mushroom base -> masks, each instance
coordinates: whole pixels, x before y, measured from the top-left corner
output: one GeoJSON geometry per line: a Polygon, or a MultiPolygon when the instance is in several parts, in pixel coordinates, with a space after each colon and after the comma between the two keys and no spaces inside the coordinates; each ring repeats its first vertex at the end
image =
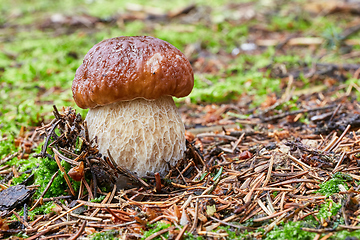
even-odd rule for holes
{"type": "Polygon", "coordinates": [[[186,149],[185,140],[185,128],[172,97],[168,96],[164,96],[156,100],[148,100],[140,98],[129,101],[123,101],[91,109],[89,111],[86,118],[90,139],[97,137],[97,141],[100,153],[107,156],[107,149],[118,165],[136,173],[140,177],[158,172],[162,175],[166,174],[169,170],[169,165],[173,166],[183,157],[186,149]]]}

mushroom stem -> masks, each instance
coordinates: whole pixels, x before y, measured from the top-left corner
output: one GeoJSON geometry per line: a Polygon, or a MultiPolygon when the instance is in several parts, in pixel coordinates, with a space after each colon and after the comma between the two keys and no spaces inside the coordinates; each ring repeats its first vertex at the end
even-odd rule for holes
{"type": "Polygon", "coordinates": [[[91,139],[97,136],[100,154],[107,155],[108,149],[118,165],[136,173],[140,177],[146,176],[149,173],[159,172],[162,176],[169,171],[169,164],[173,166],[183,157],[186,148],[185,143],[185,128],[175,104],[171,96],[164,96],[155,100],[150,100],[139,98],[129,101],[122,101],[103,106],[90,109],[86,118],[89,134],[91,139]]]}

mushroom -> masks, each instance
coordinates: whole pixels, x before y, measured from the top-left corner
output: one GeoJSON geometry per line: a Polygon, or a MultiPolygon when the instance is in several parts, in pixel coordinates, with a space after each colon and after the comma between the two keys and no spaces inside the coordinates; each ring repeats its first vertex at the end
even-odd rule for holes
{"type": "Polygon", "coordinates": [[[117,164],[135,173],[140,177],[157,172],[164,176],[169,170],[169,166],[173,166],[183,157],[186,149],[185,140],[185,128],[172,97],[186,97],[192,90],[194,82],[193,71],[189,62],[183,53],[169,43],[159,39],[147,36],[136,36],[132,37],[118,37],[104,40],[91,48],[84,58],[82,65],[77,69],[72,86],[73,97],[77,105],[82,109],[90,108],[86,117],[90,139],[97,137],[99,152],[106,156],[108,149],[117,164]]]}

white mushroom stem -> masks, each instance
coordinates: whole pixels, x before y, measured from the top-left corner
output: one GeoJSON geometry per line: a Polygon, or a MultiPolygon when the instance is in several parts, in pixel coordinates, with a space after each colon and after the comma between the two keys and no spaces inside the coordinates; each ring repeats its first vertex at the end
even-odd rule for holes
{"type": "Polygon", "coordinates": [[[107,149],[118,165],[126,168],[131,171],[136,172],[139,177],[141,177],[158,172],[163,175],[167,173],[169,169],[169,164],[173,166],[183,157],[186,148],[185,143],[185,128],[172,97],[168,96],[164,96],[156,100],[148,100],[140,98],[129,101],[123,101],[91,109],[89,111],[86,118],[90,139],[96,136],[100,153],[107,156],[107,149]]]}

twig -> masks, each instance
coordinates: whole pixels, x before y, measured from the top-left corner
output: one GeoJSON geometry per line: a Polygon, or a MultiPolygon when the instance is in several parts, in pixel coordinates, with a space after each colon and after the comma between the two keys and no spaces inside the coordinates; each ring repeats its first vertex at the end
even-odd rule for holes
{"type": "Polygon", "coordinates": [[[240,225],[236,225],[226,222],[222,220],[220,220],[211,216],[208,217],[211,218],[211,219],[216,221],[224,225],[225,225],[236,228],[241,229],[248,229],[249,227],[244,226],[240,225]]]}
{"type": "Polygon", "coordinates": [[[55,159],[58,166],[61,172],[63,172],[63,175],[66,182],[70,190],[72,195],[74,196],[76,195],[74,190],[69,179],[65,170],[61,164],[60,160],[57,154],[55,154],[55,159]]]}
{"type": "Polygon", "coordinates": [[[156,191],[158,193],[162,192],[161,191],[161,180],[160,175],[157,171],[155,174],[156,191]]]}
{"type": "Polygon", "coordinates": [[[296,115],[300,113],[307,113],[315,111],[324,110],[330,109],[335,107],[337,105],[332,105],[328,106],[320,107],[308,109],[304,109],[292,111],[287,112],[273,116],[265,118],[261,116],[259,116],[262,121],[263,122],[267,122],[276,120],[292,115],[296,115]]]}
{"type": "Polygon", "coordinates": [[[0,161],[0,165],[1,165],[12,159],[17,156],[20,152],[16,152],[14,153],[9,155],[5,157],[0,161]]]}
{"type": "Polygon", "coordinates": [[[197,137],[198,138],[212,137],[217,138],[222,138],[230,141],[234,141],[238,140],[238,138],[227,135],[217,134],[213,134],[206,133],[202,134],[198,134],[197,137]]]}
{"type": "Polygon", "coordinates": [[[72,165],[79,166],[80,164],[80,162],[75,161],[66,157],[59,152],[56,148],[52,147],[51,149],[53,150],[56,155],[58,155],[58,157],[62,160],[71,164],[72,165]]]}
{"type": "Polygon", "coordinates": [[[235,143],[232,149],[232,152],[234,152],[237,147],[240,143],[244,137],[245,136],[245,132],[244,132],[235,143]]]}
{"type": "Polygon", "coordinates": [[[150,240],[155,238],[169,231],[171,231],[175,229],[175,226],[171,226],[171,227],[161,230],[151,235],[144,240],[150,240]]]}
{"type": "Polygon", "coordinates": [[[33,211],[37,206],[43,199],[44,195],[46,194],[54,180],[58,174],[58,171],[56,171],[51,178],[49,182],[43,192],[39,198],[29,211],[33,211]]]}
{"type": "Polygon", "coordinates": [[[345,157],[346,153],[344,150],[342,154],[341,154],[340,158],[337,163],[334,169],[333,168],[333,173],[336,173],[337,172],[339,167],[342,163],[345,157]]]}
{"type": "Polygon", "coordinates": [[[12,212],[15,216],[21,223],[22,224],[28,229],[33,229],[31,225],[28,224],[25,220],[25,218],[22,218],[16,211],[12,211],[12,212]]]}
{"type": "Polygon", "coordinates": [[[76,240],[79,236],[80,238],[80,236],[84,230],[86,225],[87,221],[83,221],[83,222],[80,228],[77,233],[75,233],[71,238],[70,236],[69,240],[76,240]]]}
{"type": "Polygon", "coordinates": [[[199,203],[199,199],[196,199],[195,209],[195,213],[194,220],[193,224],[190,230],[188,231],[191,233],[195,231],[193,230],[195,230],[198,223],[198,217],[199,211],[198,213],[199,209],[198,205],[199,203]]]}
{"type": "Polygon", "coordinates": [[[289,208],[280,212],[276,213],[270,215],[265,217],[259,218],[252,220],[255,222],[259,222],[267,220],[275,217],[280,215],[284,213],[286,213],[294,209],[294,207],[290,207],[292,208],[289,208]]]}
{"type": "Polygon", "coordinates": [[[330,151],[335,150],[338,146],[344,137],[350,129],[351,127],[351,125],[348,125],[342,134],[332,146],[329,150],[330,151]]]}
{"type": "Polygon", "coordinates": [[[40,155],[41,157],[45,157],[45,155],[48,145],[49,139],[50,141],[51,136],[53,133],[58,124],[61,122],[61,119],[58,119],[52,126],[47,136],[46,135],[46,139],[43,146],[42,145],[42,149],[40,155]]]}
{"type": "Polygon", "coordinates": [[[182,237],[186,230],[188,226],[188,224],[186,224],[181,230],[175,239],[175,240],[179,240],[183,238],[182,237]]]}
{"type": "Polygon", "coordinates": [[[265,187],[266,187],[271,177],[272,170],[274,161],[274,156],[272,155],[270,159],[270,161],[268,171],[267,176],[262,186],[265,187]]]}
{"type": "Polygon", "coordinates": [[[39,230],[39,231],[43,230],[53,222],[54,222],[62,217],[67,214],[84,205],[84,203],[81,203],[76,206],[61,214],[56,217],[42,226],[39,230]]]}
{"type": "Polygon", "coordinates": [[[304,170],[311,169],[311,166],[308,165],[304,163],[300,160],[296,158],[289,153],[288,155],[290,159],[291,159],[296,163],[303,167],[304,168],[306,169],[304,170]]]}

